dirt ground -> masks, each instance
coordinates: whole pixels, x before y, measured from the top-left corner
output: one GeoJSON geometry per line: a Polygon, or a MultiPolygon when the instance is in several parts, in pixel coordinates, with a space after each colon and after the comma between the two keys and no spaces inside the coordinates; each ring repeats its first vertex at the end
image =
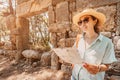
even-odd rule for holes
{"type": "Polygon", "coordinates": [[[60,71],[52,70],[51,70],[49,66],[45,67],[40,67],[40,65],[37,65],[33,66],[25,62],[25,60],[22,60],[17,64],[16,65],[14,60],[10,61],[9,58],[2,55],[0,55],[0,80],[71,80],[69,79],[70,75],[67,75],[69,74],[62,72],[64,71],[58,70],[60,71]]]}

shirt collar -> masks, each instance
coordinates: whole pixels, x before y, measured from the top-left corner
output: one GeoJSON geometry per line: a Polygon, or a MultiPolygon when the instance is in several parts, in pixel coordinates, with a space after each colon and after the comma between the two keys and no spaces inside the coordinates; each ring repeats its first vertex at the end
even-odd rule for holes
{"type": "Polygon", "coordinates": [[[98,38],[101,42],[102,40],[103,36],[100,32],[98,38]]]}
{"type": "MultiPolygon", "coordinates": [[[[95,40],[99,40],[102,41],[103,36],[100,32],[99,35],[97,39],[95,40]]],[[[82,38],[84,38],[85,33],[82,33],[82,38]]]]}

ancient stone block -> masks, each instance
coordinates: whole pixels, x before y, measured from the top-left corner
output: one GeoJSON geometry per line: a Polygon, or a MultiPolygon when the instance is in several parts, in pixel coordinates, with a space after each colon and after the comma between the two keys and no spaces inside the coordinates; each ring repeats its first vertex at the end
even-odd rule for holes
{"type": "Polygon", "coordinates": [[[67,47],[72,47],[74,45],[75,39],[76,38],[68,38],[67,40],[66,38],[65,45],[67,47]]]}
{"type": "Polygon", "coordinates": [[[118,3],[117,4],[117,16],[116,14],[117,21],[116,19],[117,23],[116,21],[117,24],[117,28],[116,31],[117,35],[120,35],[120,2],[118,3]]]}
{"type": "Polygon", "coordinates": [[[69,22],[64,23],[66,22],[62,23],[59,23],[51,24],[49,28],[49,32],[56,32],[61,33],[65,33],[65,32],[70,30],[70,26],[69,22]]]}
{"type": "Polygon", "coordinates": [[[51,64],[51,54],[48,52],[44,52],[46,53],[43,53],[41,57],[41,61],[40,61],[42,66],[50,66],[51,64]]]}
{"type": "Polygon", "coordinates": [[[22,37],[20,36],[16,36],[16,44],[17,50],[23,50],[24,49],[23,46],[22,37]]]}
{"type": "Polygon", "coordinates": [[[52,51],[51,52],[51,69],[57,70],[60,69],[59,57],[52,51]]]}
{"type": "Polygon", "coordinates": [[[105,25],[102,26],[104,27],[100,26],[102,27],[102,31],[112,31],[114,29],[115,25],[115,21],[114,17],[116,14],[116,6],[114,5],[112,6],[107,6],[96,8],[96,10],[105,14],[107,19],[105,25]]]}
{"type": "Polygon", "coordinates": [[[28,14],[26,13],[30,12],[30,8],[31,8],[33,2],[32,1],[29,1],[25,2],[21,4],[17,5],[16,9],[17,17],[21,15],[28,14]]]}
{"type": "Polygon", "coordinates": [[[47,1],[39,0],[30,0],[21,4],[17,5],[16,10],[17,17],[28,17],[38,14],[42,13],[48,10],[48,6],[51,4],[51,0],[45,0],[47,1]]]}
{"type": "Polygon", "coordinates": [[[117,42],[117,50],[120,50],[120,38],[117,42]]]}
{"type": "Polygon", "coordinates": [[[73,46],[76,39],[77,38],[66,38],[68,39],[63,38],[65,39],[60,39],[59,43],[58,41],[59,47],[72,47],[73,46]]]}
{"type": "Polygon", "coordinates": [[[22,38],[23,48],[26,49],[30,48],[29,47],[28,43],[29,45],[29,36],[27,35],[23,35],[21,36],[22,38]]]}
{"type": "Polygon", "coordinates": [[[16,19],[16,23],[17,27],[16,30],[17,28],[18,34],[16,36],[16,43],[17,49],[21,50],[26,49],[28,48],[29,36],[29,21],[27,19],[19,17],[19,18],[16,19]]]}
{"type": "Polygon", "coordinates": [[[69,31],[69,37],[72,38],[76,38],[76,37],[78,33],[78,32],[69,31]]]}
{"type": "Polygon", "coordinates": [[[97,1],[91,0],[76,0],[76,6],[77,10],[89,7],[96,7],[105,5],[109,5],[114,4],[120,2],[120,0],[95,0],[97,1]],[[88,6],[88,4],[89,4],[89,5],[88,6]]]}
{"type": "Polygon", "coordinates": [[[113,39],[113,44],[114,42],[115,46],[120,38],[120,36],[115,36],[113,39]]]}
{"type": "Polygon", "coordinates": [[[71,12],[75,11],[75,6],[76,6],[75,2],[73,2],[69,4],[69,11],[71,12]]]}
{"type": "Polygon", "coordinates": [[[76,8],[77,10],[82,9],[84,9],[86,6],[87,8],[89,3],[88,0],[76,0],[76,8]]]}
{"type": "Polygon", "coordinates": [[[28,49],[29,45],[28,46],[29,42],[29,36],[27,35],[17,35],[16,38],[16,46],[18,50],[28,49]]]}
{"type": "Polygon", "coordinates": [[[25,18],[21,17],[20,17],[16,19],[16,23],[18,32],[20,35],[28,35],[29,33],[29,20],[25,18]]]}
{"type": "Polygon", "coordinates": [[[69,13],[68,6],[68,2],[63,2],[59,3],[56,7],[56,22],[59,23],[66,21],[69,22],[69,13]]]}
{"type": "Polygon", "coordinates": [[[38,53],[40,52],[33,50],[24,50],[22,53],[22,54],[25,58],[32,59],[39,59],[40,61],[41,56],[42,55],[38,53]]]}
{"type": "Polygon", "coordinates": [[[63,33],[57,33],[57,41],[58,41],[63,38],[65,38],[65,35],[67,34],[63,33]]]}
{"type": "Polygon", "coordinates": [[[6,17],[6,24],[7,28],[11,31],[11,35],[12,33],[11,29],[12,30],[16,28],[16,16],[14,15],[10,15],[6,17]]]}
{"type": "Polygon", "coordinates": [[[54,23],[55,21],[55,14],[53,8],[53,6],[49,6],[48,11],[49,21],[49,25],[54,23]]]}
{"type": "Polygon", "coordinates": [[[57,26],[55,22],[54,24],[50,24],[48,31],[51,32],[57,32],[57,26]]]}
{"type": "Polygon", "coordinates": [[[112,63],[110,67],[112,67],[106,72],[110,75],[119,75],[120,73],[120,63],[119,65],[120,61],[118,61],[113,63],[112,63]]]}
{"type": "Polygon", "coordinates": [[[61,70],[65,72],[70,73],[72,72],[72,67],[69,65],[62,64],[61,66],[61,70]]]}
{"type": "Polygon", "coordinates": [[[66,0],[64,1],[75,2],[75,0],[74,0],[66,0]]]}
{"type": "Polygon", "coordinates": [[[110,80],[119,80],[120,78],[120,76],[118,76],[112,75],[110,78],[110,80]]]}
{"type": "Polygon", "coordinates": [[[65,47],[65,39],[60,39],[58,43],[58,46],[61,47],[65,47]]]}
{"type": "Polygon", "coordinates": [[[30,10],[31,14],[32,15],[39,14],[47,11],[49,6],[50,6],[51,2],[51,0],[45,0],[47,1],[39,0],[33,0],[32,6],[30,10]]]}
{"type": "Polygon", "coordinates": [[[111,38],[112,34],[111,36],[111,32],[102,32],[100,33],[107,37],[111,38]]]}
{"type": "Polygon", "coordinates": [[[79,32],[80,30],[80,28],[74,24],[72,24],[71,29],[72,31],[79,32]]]}
{"type": "Polygon", "coordinates": [[[18,5],[24,2],[30,1],[28,0],[17,0],[17,3],[18,5]]]}
{"type": "Polygon", "coordinates": [[[52,0],[52,5],[57,5],[59,3],[65,1],[63,0],[52,0]]]}

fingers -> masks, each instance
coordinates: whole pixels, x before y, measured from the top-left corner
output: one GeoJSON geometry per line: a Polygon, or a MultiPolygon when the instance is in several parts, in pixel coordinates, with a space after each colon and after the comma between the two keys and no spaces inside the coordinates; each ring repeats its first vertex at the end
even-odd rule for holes
{"type": "Polygon", "coordinates": [[[83,67],[85,67],[89,73],[94,74],[98,73],[99,72],[98,67],[97,65],[87,64],[89,63],[85,63],[84,62],[83,67]]]}

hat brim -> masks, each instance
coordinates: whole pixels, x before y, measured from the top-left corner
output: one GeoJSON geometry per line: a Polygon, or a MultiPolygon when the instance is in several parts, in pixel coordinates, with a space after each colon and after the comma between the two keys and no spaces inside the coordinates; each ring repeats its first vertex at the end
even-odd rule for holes
{"type": "Polygon", "coordinates": [[[106,16],[102,13],[98,12],[94,10],[85,10],[87,11],[82,11],[84,12],[79,13],[73,17],[73,23],[77,25],[78,27],[78,23],[81,17],[87,15],[91,15],[98,19],[99,22],[98,23],[99,26],[101,26],[105,23],[106,19],[106,16]]]}

